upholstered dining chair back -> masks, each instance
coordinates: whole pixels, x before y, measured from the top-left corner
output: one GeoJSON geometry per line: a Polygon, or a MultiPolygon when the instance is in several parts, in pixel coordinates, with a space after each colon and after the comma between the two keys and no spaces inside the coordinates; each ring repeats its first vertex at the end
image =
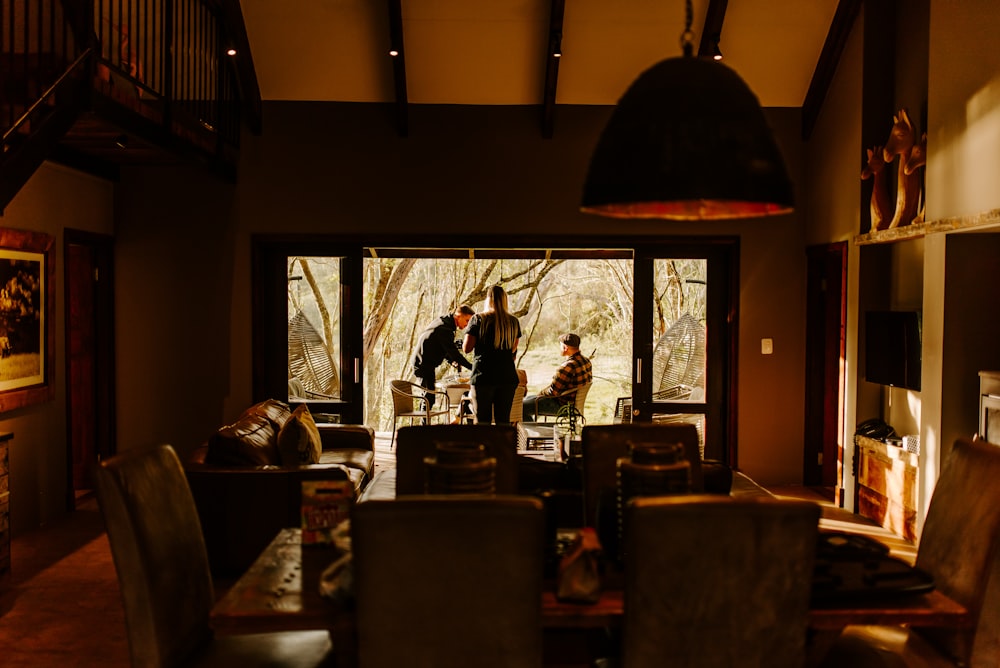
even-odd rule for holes
{"type": "Polygon", "coordinates": [[[617,475],[617,460],[628,455],[631,443],[651,444],[682,443],[684,453],[691,466],[691,489],[696,493],[703,491],[704,486],[697,429],[693,424],[631,424],[587,425],[582,430],[581,440],[584,487],[583,496],[585,522],[587,526],[597,526],[599,501],[602,507],[615,499],[617,475]]]}
{"type": "Polygon", "coordinates": [[[820,508],[812,502],[766,498],[738,499],[716,495],[635,498],[626,510],[625,588],[622,668],[767,666],[771,668],[798,668],[804,664],[808,612],[820,508]]]}
{"type": "Polygon", "coordinates": [[[972,623],[961,629],[890,626],[853,626],[848,628],[830,648],[823,664],[832,668],[847,665],[862,668],[906,665],[992,667],[1000,664],[1000,502],[1000,446],[985,441],[959,438],[946,458],[932,494],[918,545],[916,565],[934,577],[935,588],[963,605],[969,612],[972,623]]]}
{"type": "Polygon", "coordinates": [[[209,665],[232,666],[319,666],[329,658],[331,647],[328,632],[268,633],[214,639],[208,621],[215,598],[206,550],[194,501],[177,455],[170,445],[161,445],[153,448],[129,450],[101,462],[95,469],[96,489],[122,594],[132,665],[152,668],[209,665]]]}
{"type": "Polygon", "coordinates": [[[359,668],[396,668],[400,666],[432,666],[436,668],[525,668],[542,666],[541,596],[544,555],[544,514],[540,500],[528,496],[492,496],[417,496],[357,504],[352,515],[352,538],[357,618],[359,668]]]}
{"type": "Polygon", "coordinates": [[[437,443],[454,443],[481,444],[485,446],[486,456],[496,459],[495,481],[497,494],[517,494],[518,488],[517,429],[511,425],[481,425],[458,424],[448,425],[405,426],[400,428],[397,435],[396,470],[396,496],[411,494],[425,494],[425,469],[424,458],[435,455],[437,443]]]}
{"type": "Polygon", "coordinates": [[[918,546],[916,565],[933,576],[936,588],[966,607],[972,616],[973,625],[960,632],[920,629],[920,633],[947,654],[970,665],[1000,665],[1000,445],[978,440],[959,438],[946,459],[932,494],[918,546]],[[992,605],[985,605],[987,593],[992,595],[992,605]]]}

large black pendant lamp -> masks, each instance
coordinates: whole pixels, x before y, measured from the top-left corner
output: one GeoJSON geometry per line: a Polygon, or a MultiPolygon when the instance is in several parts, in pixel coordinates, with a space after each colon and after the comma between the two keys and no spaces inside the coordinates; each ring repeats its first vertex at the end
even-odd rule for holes
{"type": "Polygon", "coordinates": [[[755,94],[733,70],[711,59],[700,59],[692,56],[691,0],[686,0],[687,20],[682,40],[684,56],[662,61],[642,73],[622,96],[600,138],[592,156],[583,193],[581,211],[620,218],[709,219],[735,219],[787,213],[793,210],[792,188],[783,161],[755,94]]]}

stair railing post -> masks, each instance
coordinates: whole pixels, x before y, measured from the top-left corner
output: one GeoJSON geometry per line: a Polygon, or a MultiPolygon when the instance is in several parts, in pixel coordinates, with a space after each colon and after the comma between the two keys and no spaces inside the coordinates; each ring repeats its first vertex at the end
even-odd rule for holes
{"type": "Polygon", "coordinates": [[[165,129],[168,133],[172,131],[172,109],[175,97],[174,84],[174,60],[175,56],[174,39],[174,0],[165,0],[164,5],[165,16],[163,17],[164,33],[163,56],[164,60],[163,123],[165,129]]]}

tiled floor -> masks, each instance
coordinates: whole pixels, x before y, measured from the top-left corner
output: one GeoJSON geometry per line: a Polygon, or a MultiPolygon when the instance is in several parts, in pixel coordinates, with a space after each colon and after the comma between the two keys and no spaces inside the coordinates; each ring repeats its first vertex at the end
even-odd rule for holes
{"type": "MultiPolygon", "coordinates": [[[[89,668],[113,668],[129,666],[126,634],[119,590],[102,519],[95,499],[84,499],[77,511],[57,523],[16,538],[12,546],[12,588],[0,596],[0,665],[4,668],[42,668],[50,666],[89,668]]],[[[824,502],[824,525],[844,530],[864,530],[886,540],[899,556],[913,558],[913,546],[876,527],[859,523],[858,518],[824,502]]],[[[389,434],[379,434],[376,447],[378,468],[394,464],[394,456],[389,450],[389,434]]],[[[821,497],[805,487],[784,487],[771,489],[778,495],[824,501],[821,497]]]]}

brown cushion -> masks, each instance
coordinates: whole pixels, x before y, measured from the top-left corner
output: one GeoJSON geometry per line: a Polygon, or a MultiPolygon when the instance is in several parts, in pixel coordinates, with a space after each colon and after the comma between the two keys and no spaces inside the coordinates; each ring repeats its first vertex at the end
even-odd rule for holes
{"type": "Polygon", "coordinates": [[[272,423],[276,433],[292,415],[292,410],[288,404],[274,399],[268,399],[252,406],[245,410],[241,418],[253,415],[262,416],[272,423]]]}
{"type": "Polygon", "coordinates": [[[209,440],[208,451],[205,461],[209,464],[224,466],[242,466],[275,465],[280,464],[276,444],[276,430],[273,424],[265,415],[253,414],[241,417],[237,422],[220,428],[209,440]]]}
{"type": "Polygon", "coordinates": [[[253,405],[246,409],[235,422],[219,429],[209,440],[205,463],[226,466],[278,465],[280,462],[277,447],[277,433],[291,415],[290,407],[281,401],[270,399],[253,405]]]}
{"type": "Polygon", "coordinates": [[[319,463],[322,447],[320,435],[313,417],[305,404],[301,404],[294,411],[278,433],[277,442],[280,461],[283,466],[293,466],[319,463]]]}

